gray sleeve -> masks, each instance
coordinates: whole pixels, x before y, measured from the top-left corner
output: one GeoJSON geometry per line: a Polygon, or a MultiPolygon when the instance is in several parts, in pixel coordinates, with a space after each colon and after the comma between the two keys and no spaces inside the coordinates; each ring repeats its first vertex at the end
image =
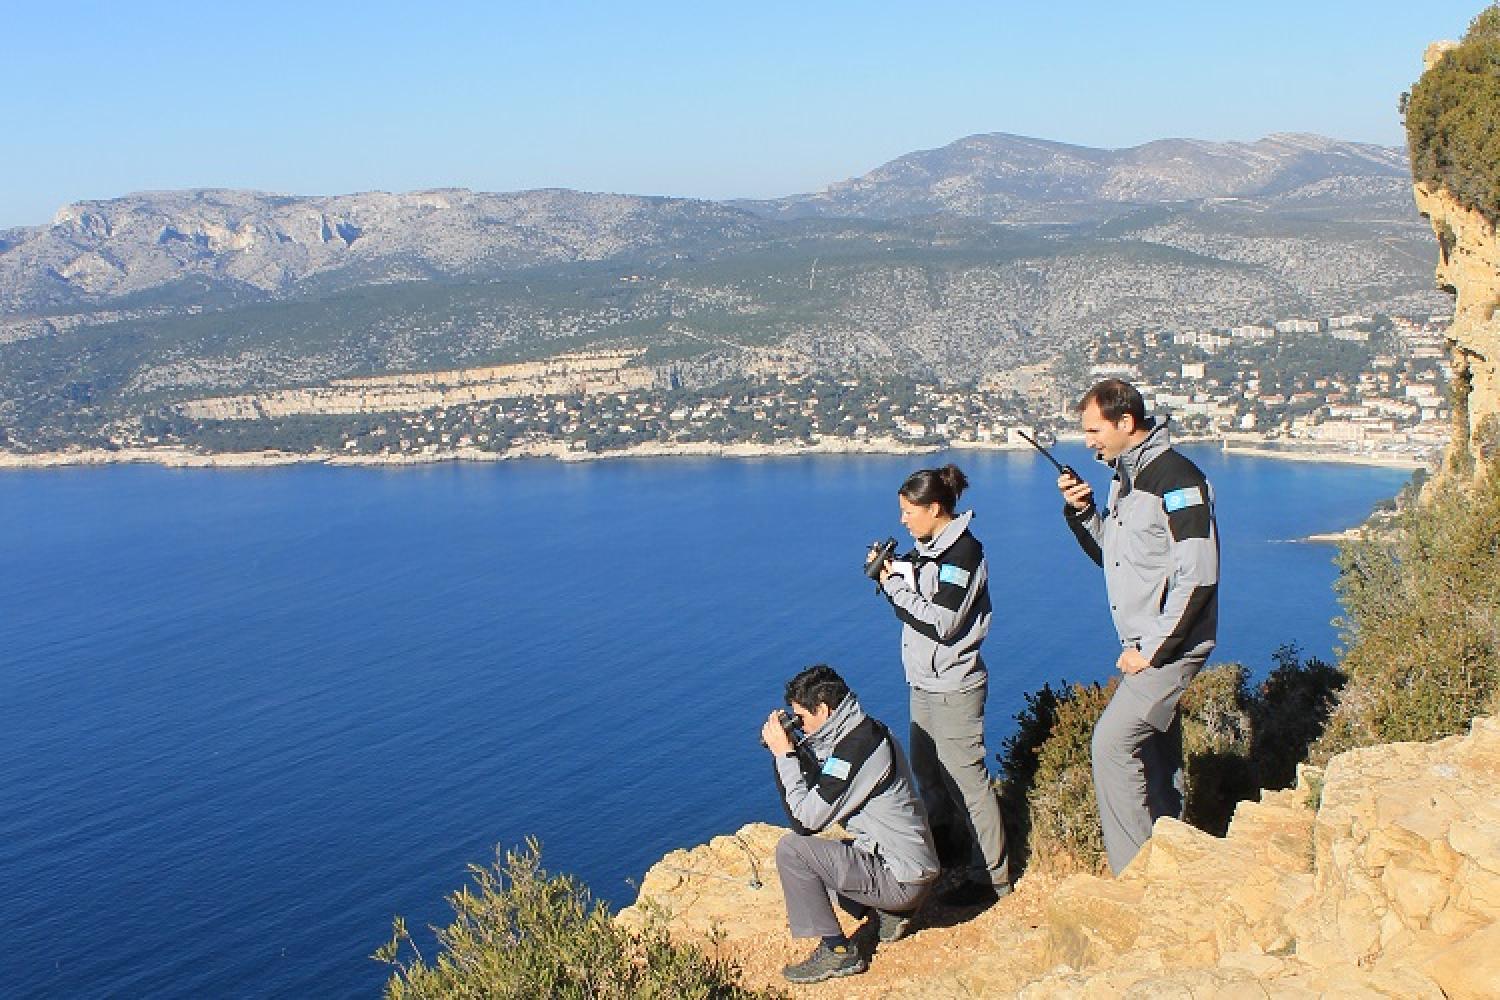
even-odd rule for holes
{"type": "Polygon", "coordinates": [[[840,773],[839,759],[836,753],[825,763],[815,786],[809,786],[798,762],[793,757],[777,756],[776,763],[788,812],[794,820],[810,830],[819,831],[836,822],[842,822],[858,810],[881,785],[891,772],[893,764],[889,743],[883,739],[861,765],[848,764],[853,773],[840,773]]]}
{"type": "Polygon", "coordinates": [[[887,596],[904,620],[910,619],[931,628],[937,641],[946,642],[959,634],[969,620],[975,603],[987,587],[987,563],[982,557],[972,569],[963,569],[969,576],[962,588],[952,583],[941,583],[931,600],[907,585],[904,579],[894,574],[888,576],[883,588],[887,596]]]}

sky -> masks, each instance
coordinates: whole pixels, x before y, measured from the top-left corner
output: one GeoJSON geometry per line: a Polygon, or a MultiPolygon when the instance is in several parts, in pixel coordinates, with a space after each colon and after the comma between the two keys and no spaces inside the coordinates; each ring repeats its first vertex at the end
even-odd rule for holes
{"type": "Polygon", "coordinates": [[[0,0],[0,227],[46,224],[63,204],[152,190],[227,186],[302,195],[456,187],[499,192],[545,187],[703,198],[773,197],[817,190],[903,155],[980,133],[1003,132],[1117,149],[1167,137],[1251,141],[1273,132],[1302,131],[1396,147],[1404,144],[1396,100],[1419,76],[1427,43],[1460,36],[1484,0],[1260,0],[1254,3],[1181,2],[903,3],[759,0],[755,3],[669,2],[340,2],[179,3],[0,0]]]}

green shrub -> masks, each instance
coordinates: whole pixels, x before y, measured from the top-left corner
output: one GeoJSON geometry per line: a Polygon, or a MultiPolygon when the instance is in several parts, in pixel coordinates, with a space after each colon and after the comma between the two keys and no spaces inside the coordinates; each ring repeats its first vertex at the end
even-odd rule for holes
{"type": "Polygon", "coordinates": [[[1462,42],[1423,74],[1402,102],[1414,178],[1433,186],[1445,188],[1463,204],[1494,221],[1500,218],[1500,5],[1490,5],[1473,20],[1462,42]]]}
{"type": "Polygon", "coordinates": [[[538,844],[531,840],[524,851],[508,852],[489,867],[469,866],[474,884],[448,896],[457,918],[447,928],[436,931],[442,951],[427,965],[400,917],[394,923],[392,938],[372,956],[394,968],[384,990],[388,1000],[427,998],[574,998],[596,1000],[615,998],[742,998],[765,996],[741,986],[735,964],[709,955],[694,945],[670,940],[660,914],[648,916],[646,926],[638,931],[618,926],[602,903],[591,902],[588,890],[568,875],[550,876],[541,866],[538,844]]]}
{"type": "Polygon", "coordinates": [[[1250,702],[1251,730],[1250,756],[1254,765],[1256,784],[1260,789],[1283,789],[1296,784],[1296,767],[1308,759],[1311,747],[1323,732],[1347,679],[1343,671],[1317,658],[1302,660],[1295,644],[1287,644],[1272,653],[1276,666],[1256,690],[1250,702]]]}
{"type": "Polygon", "coordinates": [[[1345,543],[1340,549],[1338,590],[1346,613],[1341,623],[1346,652],[1341,665],[1350,679],[1312,758],[1320,764],[1344,749],[1396,741],[1427,741],[1463,731],[1476,715],[1495,711],[1500,690],[1500,573],[1500,461],[1492,457],[1476,481],[1451,477],[1432,486],[1424,502],[1401,511],[1389,533],[1345,543]]]}
{"type": "MultiPolygon", "coordinates": [[[[1307,759],[1310,745],[1321,731],[1344,679],[1341,672],[1314,657],[1303,662],[1293,644],[1272,654],[1277,666],[1253,692],[1248,689],[1248,670],[1239,664],[1214,665],[1201,671],[1180,700],[1184,762],[1184,820],[1213,834],[1224,835],[1237,802],[1258,797],[1259,789],[1289,787],[1295,782],[1297,764],[1307,759]]],[[[1017,727],[999,755],[1001,796],[1014,864],[1050,871],[1102,870],[1104,858],[1090,762],[1092,731],[1118,681],[1106,685],[1047,686],[1026,696],[1026,706],[1016,717],[1017,727]]]]}
{"type": "Polygon", "coordinates": [[[1259,795],[1251,753],[1251,725],[1246,668],[1235,663],[1206,667],[1193,680],[1180,701],[1184,763],[1184,821],[1216,835],[1224,835],[1236,802],[1259,795]]]}
{"type": "Polygon", "coordinates": [[[1009,857],[1012,868],[1018,870],[1028,865],[1031,842],[1031,810],[1029,801],[1036,784],[1040,750],[1051,734],[1056,721],[1058,703],[1069,696],[1069,689],[1065,681],[1060,692],[1047,683],[1038,691],[1024,694],[1026,705],[1015,715],[1016,731],[1002,742],[1002,751],[996,756],[1000,764],[998,787],[1006,829],[1009,857]]]}
{"type": "Polygon", "coordinates": [[[1090,745],[1093,728],[1118,683],[1113,679],[1107,686],[1074,684],[1055,691],[1049,685],[1027,698],[1027,707],[1016,717],[1020,724],[1017,734],[1007,741],[1001,758],[1002,782],[1001,796],[1009,816],[1026,835],[1012,842],[1013,858],[1027,857],[1039,870],[1101,870],[1104,856],[1097,807],[1093,792],[1090,745]]]}

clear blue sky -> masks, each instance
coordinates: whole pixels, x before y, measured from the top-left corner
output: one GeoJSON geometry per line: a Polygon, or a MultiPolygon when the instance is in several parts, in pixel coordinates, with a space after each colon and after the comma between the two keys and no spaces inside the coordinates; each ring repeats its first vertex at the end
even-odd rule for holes
{"type": "Polygon", "coordinates": [[[64,203],[150,189],[233,186],[304,195],[453,186],[498,191],[548,186],[713,198],[776,196],[818,189],[899,156],[977,133],[1008,132],[1101,147],[1122,147],[1164,137],[1252,140],[1274,131],[1305,131],[1393,146],[1404,142],[1395,103],[1420,73],[1426,43],[1460,36],[1483,0],[1262,0],[1256,3],[1176,2],[913,3],[781,2],[496,3],[336,2],[181,3],[0,0],[0,227],[43,224],[64,203]]]}

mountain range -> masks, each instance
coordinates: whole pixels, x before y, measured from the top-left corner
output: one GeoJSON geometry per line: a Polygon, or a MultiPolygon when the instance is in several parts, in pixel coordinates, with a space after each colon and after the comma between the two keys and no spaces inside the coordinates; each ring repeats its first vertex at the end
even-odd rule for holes
{"type": "Polygon", "coordinates": [[[547,190],[492,194],[457,189],[303,197],[218,189],[143,193],[64,206],[49,225],[0,231],[0,419],[13,424],[86,425],[187,396],[320,383],[330,378],[508,361],[598,345],[644,349],[646,362],[681,365],[689,378],[712,379],[740,371],[765,349],[823,368],[866,366],[964,380],[1047,357],[1108,327],[1214,325],[1350,311],[1422,312],[1448,307],[1432,284],[1432,233],[1412,206],[1409,170],[1401,150],[1305,135],[1274,135],[1250,144],[1169,139],[1113,151],[994,133],[907,155],[818,192],[771,200],[710,201],[547,190]]]}

